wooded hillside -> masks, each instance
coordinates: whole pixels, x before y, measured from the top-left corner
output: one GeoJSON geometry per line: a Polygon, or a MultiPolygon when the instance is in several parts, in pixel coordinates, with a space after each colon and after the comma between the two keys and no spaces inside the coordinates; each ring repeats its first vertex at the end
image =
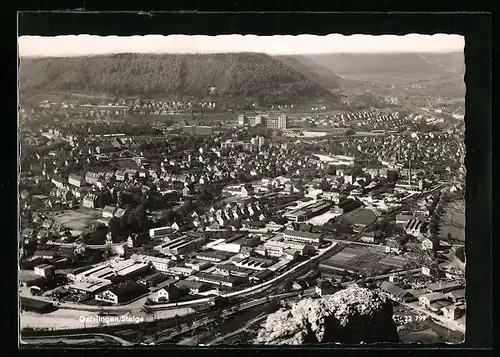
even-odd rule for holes
{"type": "Polygon", "coordinates": [[[206,95],[211,87],[215,87],[217,95],[227,97],[245,96],[271,100],[276,98],[291,99],[302,97],[332,96],[328,90],[291,67],[265,54],[253,53],[226,53],[224,54],[122,54],[103,56],[64,58],[51,58],[25,59],[21,61],[19,78],[21,91],[33,90],[105,93],[120,95],[176,95],[195,96],[206,95]]]}

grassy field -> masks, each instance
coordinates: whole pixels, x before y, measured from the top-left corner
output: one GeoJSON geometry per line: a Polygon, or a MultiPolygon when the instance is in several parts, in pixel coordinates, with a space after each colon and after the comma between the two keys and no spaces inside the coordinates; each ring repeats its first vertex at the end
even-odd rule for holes
{"type": "Polygon", "coordinates": [[[56,212],[50,215],[50,218],[52,218],[58,222],[60,222],[63,226],[72,230],[81,230],[90,224],[91,222],[96,220],[101,217],[102,213],[101,210],[94,210],[85,208],[81,208],[76,210],[65,210],[56,212]]]}

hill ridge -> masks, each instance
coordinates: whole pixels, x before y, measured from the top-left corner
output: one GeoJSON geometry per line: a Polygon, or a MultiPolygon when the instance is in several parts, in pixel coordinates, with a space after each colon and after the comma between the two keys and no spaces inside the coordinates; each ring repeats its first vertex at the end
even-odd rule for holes
{"type": "Polygon", "coordinates": [[[304,74],[264,53],[241,52],[239,53],[192,54],[147,54],[123,53],[108,55],[39,58],[21,59],[19,70],[19,85],[21,91],[43,90],[58,91],[98,92],[111,94],[154,95],[159,93],[175,95],[198,96],[206,95],[210,87],[215,87],[219,97],[255,97],[267,102],[283,100],[297,100],[304,97],[335,97],[320,84],[307,78],[304,74]]]}

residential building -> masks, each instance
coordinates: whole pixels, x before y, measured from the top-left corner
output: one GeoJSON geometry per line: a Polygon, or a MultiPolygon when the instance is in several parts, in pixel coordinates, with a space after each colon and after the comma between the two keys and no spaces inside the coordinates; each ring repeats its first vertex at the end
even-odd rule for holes
{"type": "Polygon", "coordinates": [[[89,208],[93,209],[98,207],[99,205],[99,200],[97,195],[90,193],[86,195],[83,200],[83,206],[89,208]]]}
{"type": "Polygon", "coordinates": [[[455,303],[459,302],[460,301],[465,301],[465,294],[466,290],[464,289],[457,289],[459,290],[454,290],[449,292],[445,294],[446,297],[450,299],[455,303]]]}
{"type": "Polygon", "coordinates": [[[427,276],[438,277],[443,274],[441,272],[441,271],[436,268],[424,266],[422,266],[422,274],[427,276]]]}
{"type": "Polygon", "coordinates": [[[288,117],[285,115],[281,115],[273,117],[268,117],[266,121],[267,122],[267,126],[268,128],[279,129],[287,129],[288,127],[288,117]]]}
{"type": "Polygon", "coordinates": [[[339,290],[338,288],[333,285],[330,281],[326,280],[319,280],[315,286],[315,290],[316,294],[320,296],[320,297],[334,294],[335,292],[339,290]]]}
{"type": "Polygon", "coordinates": [[[128,179],[128,175],[126,171],[127,170],[117,170],[115,173],[115,180],[118,181],[127,181],[128,179]]]}
{"type": "Polygon", "coordinates": [[[389,282],[393,284],[395,284],[399,283],[399,275],[393,274],[389,276],[389,282]]]}
{"type": "Polygon", "coordinates": [[[115,212],[114,213],[114,217],[119,218],[123,218],[125,215],[127,211],[125,209],[121,208],[116,208],[115,212]]]}
{"type": "Polygon", "coordinates": [[[239,116],[238,114],[238,124],[241,125],[245,125],[247,122],[247,118],[244,114],[240,114],[239,116]]]}
{"type": "Polygon", "coordinates": [[[107,171],[104,177],[105,182],[109,183],[110,182],[113,180],[114,180],[115,176],[115,172],[111,171],[108,172],[107,171]]]}
{"type": "Polygon", "coordinates": [[[62,189],[65,187],[64,182],[60,177],[53,177],[51,180],[51,181],[57,188],[62,189]]]}
{"type": "Polygon", "coordinates": [[[461,318],[461,317],[465,315],[465,306],[463,305],[456,305],[452,304],[441,308],[444,317],[449,319],[452,320],[457,320],[461,318]]]}
{"type": "Polygon", "coordinates": [[[178,299],[180,295],[180,293],[179,288],[178,288],[173,284],[170,285],[162,288],[161,288],[155,292],[151,298],[154,302],[169,301],[173,301],[178,299]]]}
{"type": "Polygon", "coordinates": [[[439,292],[433,292],[435,293],[431,293],[423,295],[422,295],[418,298],[419,304],[426,307],[430,307],[431,304],[438,301],[447,299],[446,298],[446,297],[443,293],[439,292]]]}
{"type": "Polygon", "coordinates": [[[403,251],[403,246],[398,241],[394,240],[391,240],[386,242],[386,253],[392,253],[401,254],[403,251]]]}
{"type": "Polygon", "coordinates": [[[129,283],[122,286],[109,289],[95,295],[95,300],[107,302],[114,304],[118,304],[128,302],[141,296],[145,294],[149,291],[145,284],[141,284],[133,283],[129,283]]]}
{"type": "Polygon", "coordinates": [[[69,176],[68,174],[68,183],[71,185],[78,187],[82,187],[85,183],[85,182],[84,178],[78,175],[74,174],[70,174],[69,176]]]}
{"type": "Polygon", "coordinates": [[[392,300],[403,302],[410,302],[415,301],[418,299],[417,298],[407,291],[396,285],[391,282],[383,281],[380,287],[381,290],[390,296],[392,300]]]}
{"type": "Polygon", "coordinates": [[[96,184],[99,180],[105,176],[105,173],[88,171],[85,175],[85,180],[88,184],[92,185],[96,184]]]}
{"type": "Polygon", "coordinates": [[[247,184],[242,186],[241,187],[241,197],[249,197],[254,195],[254,188],[251,184],[247,184]]]}
{"type": "Polygon", "coordinates": [[[434,250],[438,249],[439,245],[439,242],[430,238],[425,238],[427,239],[423,239],[421,245],[422,243],[422,250],[434,250]]]}
{"type": "Polygon", "coordinates": [[[116,210],[116,207],[114,206],[110,206],[108,205],[103,208],[102,217],[105,218],[113,218],[114,214],[116,210]]]}

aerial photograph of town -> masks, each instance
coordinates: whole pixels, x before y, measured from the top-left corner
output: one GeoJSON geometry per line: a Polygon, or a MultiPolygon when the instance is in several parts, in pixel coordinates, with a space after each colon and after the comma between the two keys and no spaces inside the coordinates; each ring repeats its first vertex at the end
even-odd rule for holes
{"type": "Polygon", "coordinates": [[[18,37],[19,229],[19,342],[21,346],[89,347],[155,345],[211,346],[226,345],[284,345],[384,343],[463,343],[466,323],[465,274],[465,128],[464,37],[456,35],[348,36],[334,34],[325,36],[157,35],[127,37],[86,35],[45,37],[23,36],[18,37]]]}

